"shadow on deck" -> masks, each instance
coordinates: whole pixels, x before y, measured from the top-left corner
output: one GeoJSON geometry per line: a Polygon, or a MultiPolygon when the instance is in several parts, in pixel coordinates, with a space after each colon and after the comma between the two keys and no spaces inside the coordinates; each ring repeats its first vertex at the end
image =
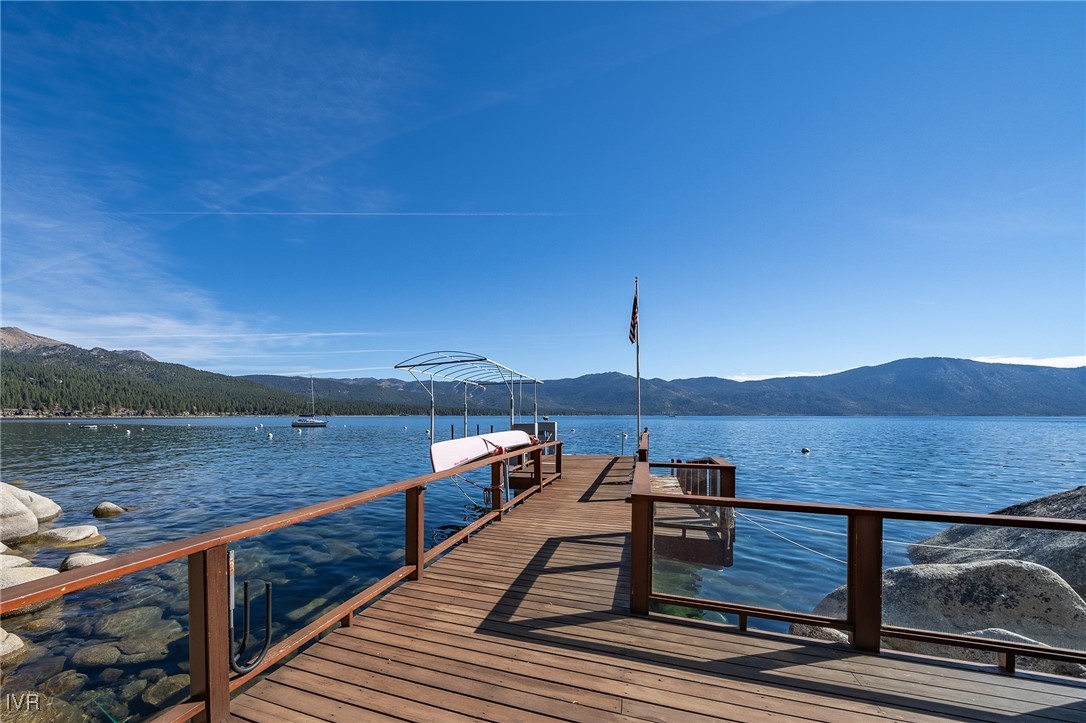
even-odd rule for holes
{"type": "Polygon", "coordinates": [[[1086,721],[1086,683],[1062,678],[1024,674],[1005,676],[968,664],[895,654],[866,655],[826,643],[783,635],[747,632],[705,622],[661,616],[638,617],[628,615],[630,505],[625,504],[633,461],[625,458],[567,456],[562,480],[428,567],[422,579],[403,584],[355,617],[351,627],[338,629],[232,701],[233,718],[250,721],[382,720],[605,721],[813,720],[830,721],[893,720],[1086,721]]]}

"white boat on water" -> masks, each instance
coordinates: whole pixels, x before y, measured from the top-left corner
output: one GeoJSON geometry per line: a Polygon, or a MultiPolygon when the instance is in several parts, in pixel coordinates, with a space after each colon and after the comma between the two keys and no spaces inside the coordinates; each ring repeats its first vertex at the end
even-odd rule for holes
{"type": "Polygon", "coordinates": [[[317,418],[315,414],[315,396],[313,382],[311,377],[311,414],[308,416],[300,416],[291,422],[291,426],[296,428],[309,427],[327,427],[327,421],[317,418]]]}

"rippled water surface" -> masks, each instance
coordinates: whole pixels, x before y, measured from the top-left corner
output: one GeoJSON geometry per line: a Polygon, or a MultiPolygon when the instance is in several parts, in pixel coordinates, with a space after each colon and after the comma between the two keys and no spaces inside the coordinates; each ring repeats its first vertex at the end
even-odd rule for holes
{"type": "MultiPolygon", "coordinates": [[[[427,418],[336,418],[324,429],[292,430],[289,418],[222,419],[100,421],[97,431],[60,421],[4,422],[0,439],[4,480],[54,499],[65,511],[53,526],[95,524],[108,540],[93,552],[113,556],[429,472],[427,418]],[[95,520],[90,511],[103,500],[131,509],[112,519],[95,520]]],[[[936,510],[986,512],[1086,483],[1086,419],[931,418],[647,418],[653,460],[721,456],[736,464],[739,496],[936,510]]],[[[187,628],[183,562],[70,596],[48,622],[28,626],[29,615],[4,622],[37,648],[4,686],[31,687],[73,668],[88,679],[76,688],[71,674],[57,695],[91,713],[141,716],[152,710],[139,677],[151,665],[159,678],[184,674],[188,652],[185,638],[164,641],[168,654],[148,662],[84,665],[73,662],[82,647],[113,638],[100,632],[102,616],[131,606],[157,607],[187,628]]],[[[239,576],[274,582],[276,638],[288,634],[400,563],[403,553],[403,495],[238,544],[239,576]]],[[[737,523],[736,565],[722,573],[690,570],[682,581],[710,597],[807,611],[844,579],[844,545],[840,520],[776,516],[771,523],[752,513],[737,523]]],[[[633,454],[635,431],[631,418],[571,417],[558,421],[567,454],[633,454]]],[[[433,544],[480,513],[480,479],[432,484],[427,489],[427,544],[433,544]]],[[[71,550],[19,549],[37,565],[55,568],[71,550]]],[[[939,528],[888,525],[886,538],[914,542],[939,528]]],[[[507,418],[471,418],[470,429],[505,429],[507,418]]],[[[903,547],[886,546],[887,565],[907,563],[903,547]]],[[[452,424],[460,430],[462,419],[438,418],[438,439],[447,438],[452,424]]]]}

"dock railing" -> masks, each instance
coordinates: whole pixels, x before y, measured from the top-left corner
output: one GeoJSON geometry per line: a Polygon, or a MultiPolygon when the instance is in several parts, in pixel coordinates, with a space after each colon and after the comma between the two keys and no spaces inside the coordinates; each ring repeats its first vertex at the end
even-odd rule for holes
{"type": "Polygon", "coordinates": [[[745,631],[750,617],[847,631],[852,648],[860,652],[879,653],[882,636],[996,652],[1001,670],[1014,673],[1016,656],[1027,656],[1086,665],[1086,651],[887,625],[882,620],[883,522],[887,520],[1008,527],[1086,533],[1086,521],[1004,515],[957,513],[740,498],[735,496],[734,465],[715,457],[709,462],[698,465],[709,475],[731,476],[731,486],[722,488],[722,496],[661,494],[653,490],[650,469],[690,469],[690,464],[639,461],[635,464],[630,501],[632,505],[631,536],[630,608],[633,615],[648,615],[654,603],[736,615],[739,629],[745,631]],[[655,507],[656,503],[835,516],[847,518],[847,613],[845,619],[718,600],[669,594],[653,590],[653,552],[655,507]]]}
{"type": "Polygon", "coordinates": [[[0,605],[0,614],[40,602],[50,600],[169,562],[188,557],[190,694],[187,700],[162,711],[154,718],[158,722],[191,720],[221,722],[229,717],[230,695],[331,627],[350,627],[353,613],[402,581],[421,578],[426,564],[491,522],[502,519],[503,514],[562,476],[562,441],[551,441],[492,456],[441,472],[419,476],[317,504],[111,558],[106,561],[4,589],[0,605]],[[228,557],[228,544],[378,500],[401,492],[406,495],[404,564],[382,579],[359,592],[288,637],[272,644],[264,658],[248,673],[230,675],[231,656],[228,557]],[[489,466],[491,470],[490,511],[427,551],[424,545],[425,514],[424,493],[427,485],[489,466]],[[508,499],[502,494],[510,465],[519,464],[523,456],[528,456],[534,484],[508,499]],[[553,456],[544,457],[544,449],[554,449],[553,456]]]}

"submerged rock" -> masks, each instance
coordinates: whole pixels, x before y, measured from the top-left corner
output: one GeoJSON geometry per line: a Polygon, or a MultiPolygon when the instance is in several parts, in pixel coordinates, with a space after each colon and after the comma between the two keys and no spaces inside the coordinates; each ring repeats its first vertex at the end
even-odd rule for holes
{"type": "Polygon", "coordinates": [[[125,684],[119,691],[119,696],[124,702],[129,702],[140,696],[147,688],[150,684],[148,680],[136,678],[125,684]]]}
{"type": "Polygon", "coordinates": [[[28,651],[26,643],[17,635],[6,631],[0,628],[0,668],[9,669],[24,658],[28,651]]]}
{"type": "Polygon", "coordinates": [[[138,677],[149,681],[154,682],[166,677],[166,673],[164,669],[160,668],[148,668],[141,671],[138,677]]]}
{"type": "Polygon", "coordinates": [[[185,632],[179,622],[175,620],[164,620],[151,627],[143,629],[115,643],[121,653],[117,663],[122,664],[136,664],[160,661],[166,659],[169,655],[168,647],[170,643],[185,637],[185,632]]]}
{"type": "MultiPolygon", "coordinates": [[[[883,575],[883,622],[888,625],[1001,639],[1016,639],[1053,647],[1086,649],[1086,602],[1057,574],[1041,565],[1017,560],[991,560],[971,563],[916,565],[887,569],[883,575]]],[[[967,650],[953,646],[935,645],[886,637],[884,648],[964,659],[993,660],[993,654],[967,650]]],[[[847,591],[843,585],[825,597],[814,609],[815,614],[841,618],[846,617],[847,591]]],[[[794,624],[791,629],[794,634],[833,640],[845,639],[839,631],[794,624]]],[[[1027,667],[1028,659],[1019,659],[1020,667],[1027,667]]],[[[1041,668],[1052,669],[1047,662],[1041,668]]]]}
{"type": "Polygon", "coordinates": [[[59,568],[60,572],[84,567],[106,561],[110,558],[85,552],[77,552],[69,555],[63,560],[59,568]]]}
{"type": "Polygon", "coordinates": [[[66,624],[63,618],[64,606],[57,603],[31,615],[25,615],[10,620],[10,626],[12,630],[31,637],[39,637],[48,635],[66,629],[66,624]]]}
{"type": "Polygon", "coordinates": [[[287,613],[286,616],[290,621],[295,622],[309,618],[317,610],[329,602],[324,598],[314,598],[307,603],[287,613]]]}
{"type": "Polygon", "coordinates": [[[121,678],[123,674],[123,669],[111,667],[103,669],[99,676],[100,680],[105,683],[110,683],[115,682],[121,678]]]}
{"type": "Polygon", "coordinates": [[[108,667],[118,663],[121,656],[121,651],[116,645],[109,643],[101,643],[79,649],[72,657],[72,662],[76,665],[82,667],[108,667]]]}
{"type": "MultiPolygon", "coordinates": [[[[1027,560],[1044,566],[1056,572],[1082,597],[1086,597],[1086,533],[1050,531],[998,526],[955,525],[908,548],[910,560],[917,564],[973,562],[983,560],[1004,559],[1027,560]],[[948,547],[973,549],[946,549],[948,547]]],[[[992,514],[1086,520],[1086,485],[1076,488],[1001,509],[992,514]]]]}
{"type": "Polygon", "coordinates": [[[106,616],[95,624],[95,634],[102,637],[115,638],[129,637],[159,623],[163,615],[162,609],[152,606],[143,606],[120,611],[106,616]]]}
{"type": "Polygon", "coordinates": [[[166,703],[182,699],[187,693],[191,677],[187,674],[178,674],[160,679],[145,690],[141,697],[142,701],[157,708],[166,703]]]}
{"type": "Polygon", "coordinates": [[[106,518],[115,516],[123,513],[127,511],[125,508],[107,501],[101,503],[95,507],[92,513],[96,518],[106,518]]]}
{"type": "Polygon", "coordinates": [[[87,716],[86,720],[95,722],[114,721],[121,722],[125,721],[131,717],[128,707],[118,696],[118,690],[106,688],[108,689],[93,689],[84,691],[71,700],[72,704],[80,709],[87,716]]]}
{"type": "Polygon", "coordinates": [[[82,525],[67,527],[55,528],[39,533],[36,541],[53,546],[95,546],[106,542],[106,538],[99,534],[97,527],[90,525],[82,525]]]}
{"type": "Polygon", "coordinates": [[[88,680],[89,676],[71,669],[63,671],[41,683],[36,690],[40,692],[55,697],[67,699],[75,695],[84,687],[88,680]]]}
{"type": "Polygon", "coordinates": [[[44,645],[35,646],[27,643],[29,649],[25,659],[13,673],[5,670],[5,678],[3,682],[4,693],[8,689],[16,690],[20,689],[35,690],[40,682],[60,673],[68,664],[68,660],[62,655],[52,655],[44,645]]]}

